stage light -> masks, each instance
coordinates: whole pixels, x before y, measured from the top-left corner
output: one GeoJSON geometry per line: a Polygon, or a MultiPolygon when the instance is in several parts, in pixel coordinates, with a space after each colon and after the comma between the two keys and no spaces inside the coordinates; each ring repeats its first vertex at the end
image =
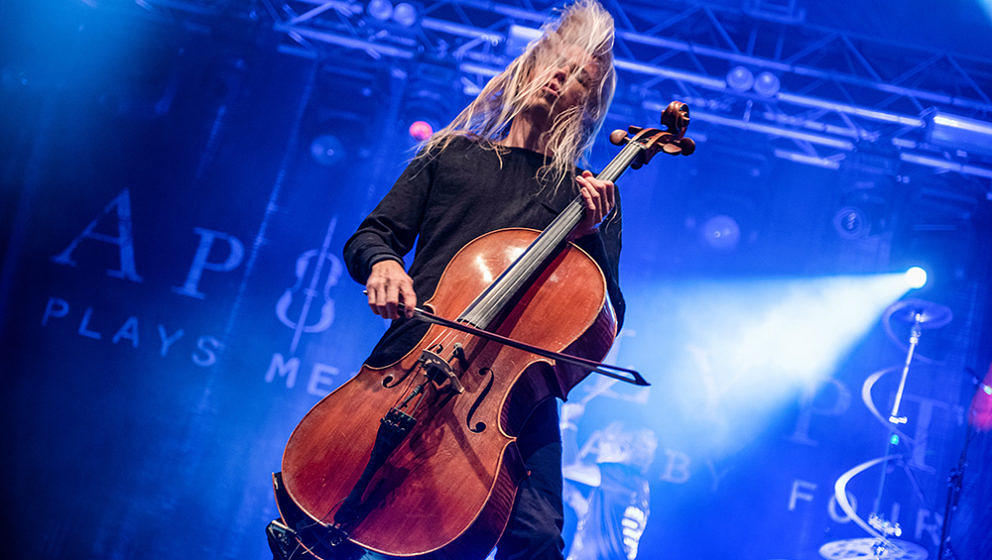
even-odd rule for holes
{"type": "Polygon", "coordinates": [[[968,420],[971,425],[981,432],[987,431],[992,428],[992,398],[988,398],[992,395],[992,365],[990,365],[988,372],[980,384],[980,391],[976,391],[968,411],[968,420]]]}
{"type": "Polygon", "coordinates": [[[886,309],[908,291],[903,271],[874,275],[726,280],[688,280],[683,283],[647,281],[625,287],[625,293],[642,304],[627,309],[625,328],[637,331],[637,336],[623,340],[622,362],[650,364],[641,371],[654,379],[665,379],[667,394],[679,396],[671,403],[662,395],[652,396],[657,407],[679,406],[681,424],[663,426],[670,433],[675,433],[686,451],[709,457],[721,457],[739,450],[757,437],[803,393],[813,394],[831,377],[886,309]],[[666,309],[665,329],[655,329],[660,308],[666,309]]]}
{"type": "Polygon", "coordinates": [[[393,16],[393,5],[387,0],[371,0],[368,4],[367,11],[372,17],[380,21],[387,21],[393,16]]]}
{"type": "Polygon", "coordinates": [[[846,206],[836,212],[833,219],[833,223],[835,230],[842,238],[851,240],[866,237],[871,231],[871,224],[870,219],[866,213],[860,208],[851,206],[846,206]]]}
{"type": "MultiPolygon", "coordinates": [[[[745,121],[699,110],[694,110],[692,114],[693,119],[721,126],[726,126],[735,128],[790,138],[847,151],[854,151],[854,144],[847,140],[824,135],[811,133],[752,121],[745,121]]],[[[646,102],[641,105],[646,109],[653,110],[658,109],[663,111],[664,107],[650,102],[646,102]]]]}
{"type": "Polygon", "coordinates": [[[510,27],[505,40],[505,51],[507,56],[512,57],[516,57],[524,52],[528,44],[540,37],[542,33],[540,29],[532,28],[513,24],[510,27]]]}
{"type": "Polygon", "coordinates": [[[394,7],[392,16],[394,21],[405,27],[411,27],[417,22],[417,11],[415,7],[409,3],[401,2],[394,7]]]}
{"type": "Polygon", "coordinates": [[[434,131],[430,123],[419,119],[411,124],[408,131],[410,136],[415,140],[419,142],[425,141],[433,135],[434,131]]]}
{"type": "Polygon", "coordinates": [[[988,155],[992,155],[992,123],[985,121],[940,112],[934,109],[922,115],[927,126],[927,138],[930,143],[940,146],[988,155]]]}
{"type": "Polygon", "coordinates": [[[772,152],[776,157],[791,161],[835,170],[840,168],[840,162],[836,159],[824,158],[813,156],[807,154],[778,149],[777,148],[772,152]]]}
{"type": "Polygon", "coordinates": [[[741,237],[741,230],[737,221],[733,218],[724,214],[718,214],[711,217],[704,222],[700,230],[700,234],[704,242],[712,248],[724,251],[729,251],[737,247],[741,237]]]}
{"type": "Polygon", "coordinates": [[[457,114],[457,108],[452,104],[452,100],[458,98],[457,85],[452,84],[452,89],[439,89],[433,84],[422,82],[414,78],[413,82],[407,88],[407,97],[400,112],[402,121],[407,124],[407,133],[414,142],[423,142],[428,140],[457,114]]]}
{"type": "Polygon", "coordinates": [[[743,92],[751,89],[755,82],[753,73],[745,67],[741,66],[736,66],[729,71],[726,77],[727,84],[735,90],[743,92]]]}
{"type": "Polygon", "coordinates": [[[988,178],[992,178],[992,169],[984,167],[964,164],[957,161],[950,160],[939,157],[934,157],[906,152],[901,152],[899,155],[900,160],[921,165],[932,167],[938,169],[951,170],[962,174],[971,175],[988,178]]]}
{"type": "Polygon", "coordinates": [[[921,288],[926,285],[927,279],[927,272],[922,268],[918,266],[913,266],[904,273],[905,280],[908,287],[915,289],[921,288]]]}
{"type": "Polygon", "coordinates": [[[343,144],[336,136],[328,134],[324,134],[316,137],[312,140],[310,147],[310,153],[313,159],[319,164],[325,166],[332,166],[343,160],[345,156],[345,149],[343,144]]]}
{"type": "Polygon", "coordinates": [[[767,97],[773,97],[779,92],[780,86],[780,81],[778,77],[769,72],[766,71],[759,74],[753,84],[754,91],[760,95],[767,97]]]}

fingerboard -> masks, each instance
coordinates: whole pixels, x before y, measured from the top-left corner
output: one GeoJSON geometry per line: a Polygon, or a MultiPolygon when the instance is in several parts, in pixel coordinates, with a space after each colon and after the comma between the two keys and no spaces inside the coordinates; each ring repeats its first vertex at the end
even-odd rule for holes
{"type": "MultiPolygon", "coordinates": [[[[579,194],[565,208],[516,260],[477,297],[456,320],[484,329],[498,318],[527,284],[541,269],[542,265],[562,249],[568,236],[582,219],[585,208],[583,197],[579,194]]],[[[636,142],[629,142],[596,178],[600,180],[615,182],[640,154],[644,148],[636,142]]]]}

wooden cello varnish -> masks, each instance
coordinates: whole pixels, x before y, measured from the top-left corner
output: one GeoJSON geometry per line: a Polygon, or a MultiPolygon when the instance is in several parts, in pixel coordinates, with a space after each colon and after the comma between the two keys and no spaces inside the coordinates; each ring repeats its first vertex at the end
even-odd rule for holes
{"type": "MultiPolygon", "coordinates": [[[[589,371],[433,324],[420,342],[400,360],[383,368],[362,367],[357,375],[316,404],[293,431],[283,455],[282,485],[291,502],[279,501],[284,520],[302,518],[318,528],[338,526],[334,537],[389,556],[460,560],[486,557],[506,526],[519,481],[526,475],[515,445],[516,436],[535,407],[546,398],[564,397],[589,371]],[[359,493],[357,510],[341,507],[366,469],[382,419],[396,409],[411,413],[417,420],[359,493]],[[423,367],[425,357],[449,364],[448,373],[423,367]],[[423,392],[410,391],[420,384],[423,392]]],[[[564,240],[583,214],[578,198],[543,232],[516,227],[487,233],[464,246],[446,267],[433,296],[423,305],[431,311],[545,349],[601,361],[608,351],[616,334],[616,322],[602,271],[588,253],[564,240]]],[[[632,163],[644,163],[659,149],[673,153],[662,138],[684,143],[683,151],[691,153],[691,140],[667,131],[630,129],[637,134],[614,161],[598,177],[613,181],[632,163]]]]}

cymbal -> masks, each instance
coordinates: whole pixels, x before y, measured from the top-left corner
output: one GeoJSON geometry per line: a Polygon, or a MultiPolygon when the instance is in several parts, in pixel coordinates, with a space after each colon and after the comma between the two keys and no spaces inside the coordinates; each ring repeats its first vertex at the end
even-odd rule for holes
{"type": "Polygon", "coordinates": [[[950,323],[953,318],[953,312],[946,306],[917,298],[908,298],[897,302],[887,308],[885,314],[885,320],[895,319],[911,325],[918,321],[922,329],[934,329],[942,327],[950,323]]]}
{"type": "Polygon", "coordinates": [[[892,546],[885,547],[878,556],[874,548],[877,539],[871,537],[847,539],[829,542],[821,546],[819,550],[820,557],[828,560],[925,560],[928,556],[926,549],[914,543],[898,539],[888,539],[892,546]]]}

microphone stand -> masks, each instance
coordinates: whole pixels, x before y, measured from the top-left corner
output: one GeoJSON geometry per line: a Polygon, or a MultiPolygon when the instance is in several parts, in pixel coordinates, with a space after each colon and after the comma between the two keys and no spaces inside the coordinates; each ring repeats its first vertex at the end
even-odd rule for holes
{"type": "Polygon", "coordinates": [[[939,549],[936,560],[949,560],[955,557],[950,546],[950,537],[949,533],[952,517],[957,508],[963,485],[963,476],[967,464],[966,460],[968,448],[975,432],[973,427],[969,422],[964,443],[957,466],[949,473],[947,486],[948,490],[946,504],[942,525],[939,549]]]}

